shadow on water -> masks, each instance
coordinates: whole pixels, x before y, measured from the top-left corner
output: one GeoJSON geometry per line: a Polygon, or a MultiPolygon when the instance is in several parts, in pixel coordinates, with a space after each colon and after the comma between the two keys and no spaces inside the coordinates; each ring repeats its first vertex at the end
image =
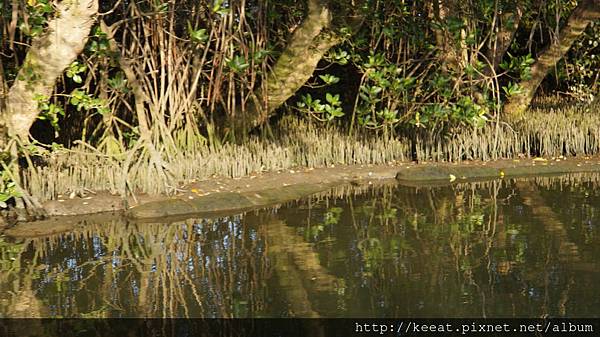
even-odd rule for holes
{"type": "Polygon", "coordinates": [[[387,185],[361,190],[343,189],[326,196],[316,196],[274,209],[216,219],[192,219],[170,223],[133,223],[117,220],[80,226],[69,232],[36,238],[0,237],[0,317],[539,317],[544,316],[597,317],[600,313],[600,195],[597,176],[589,175],[565,176],[472,183],[441,187],[414,187],[387,185]]]}

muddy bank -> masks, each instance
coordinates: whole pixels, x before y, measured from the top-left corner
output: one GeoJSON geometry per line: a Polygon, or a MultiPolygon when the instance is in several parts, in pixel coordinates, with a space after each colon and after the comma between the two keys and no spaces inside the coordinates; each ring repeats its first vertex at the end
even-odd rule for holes
{"type": "Polygon", "coordinates": [[[211,216],[235,213],[274,205],[298,199],[345,184],[359,185],[396,178],[397,183],[408,185],[443,185],[477,180],[535,175],[558,174],[581,172],[600,172],[600,157],[586,157],[584,158],[561,158],[505,160],[487,162],[441,163],[401,163],[379,166],[342,166],[314,169],[289,170],[252,175],[237,179],[214,177],[208,180],[198,181],[181,189],[178,194],[170,197],[141,195],[125,200],[118,196],[103,192],[91,192],[81,195],[60,196],[44,205],[51,217],[47,220],[18,225],[6,232],[25,229],[33,236],[56,231],[61,231],[83,220],[82,215],[110,217],[127,217],[131,219],[149,221],[161,218],[183,218],[191,216],[211,216]],[[35,228],[45,228],[39,232],[35,228]]]}
{"type": "Polygon", "coordinates": [[[570,158],[558,157],[560,158],[543,158],[503,160],[485,162],[449,163],[430,163],[404,167],[399,169],[396,178],[402,184],[414,185],[443,184],[486,179],[533,176],[586,172],[600,172],[600,157],[570,158]]]}
{"type": "Polygon", "coordinates": [[[123,213],[128,217],[138,219],[156,218],[197,214],[241,211],[280,203],[301,198],[318,192],[325,191],[334,186],[346,183],[367,183],[372,180],[393,179],[400,167],[412,166],[415,164],[405,164],[401,165],[369,166],[338,166],[325,168],[289,170],[252,175],[237,179],[215,177],[211,179],[195,182],[183,188],[173,197],[140,195],[124,200],[118,196],[103,192],[81,195],[61,196],[56,200],[47,202],[43,205],[51,216],[70,216],[105,212],[123,213]]]}
{"type": "Polygon", "coordinates": [[[134,222],[170,222],[186,219],[192,216],[207,218],[223,216],[275,205],[303,198],[312,194],[328,191],[334,187],[346,184],[359,185],[377,184],[392,181],[399,169],[398,165],[384,166],[340,166],[316,169],[289,170],[259,174],[237,179],[213,177],[213,179],[196,182],[180,190],[178,194],[173,197],[140,195],[125,201],[118,196],[104,192],[96,193],[89,192],[85,195],[60,196],[58,200],[51,201],[43,204],[51,215],[48,219],[18,224],[5,230],[3,234],[16,237],[39,237],[69,231],[86,224],[128,219],[134,222]]]}

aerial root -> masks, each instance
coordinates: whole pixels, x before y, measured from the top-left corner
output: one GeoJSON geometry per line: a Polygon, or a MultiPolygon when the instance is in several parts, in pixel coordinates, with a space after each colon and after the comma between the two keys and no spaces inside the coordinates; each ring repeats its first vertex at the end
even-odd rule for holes
{"type": "Polygon", "coordinates": [[[154,168],[164,184],[166,192],[170,194],[174,191],[176,191],[176,186],[174,178],[170,171],[168,166],[162,158],[161,154],[157,151],[150,142],[147,147],[149,154],[150,165],[154,168]]]}
{"type": "Polygon", "coordinates": [[[15,198],[15,207],[11,210],[14,211],[15,222],[21,222],[45,219],[48,216],[46,211],[38,200],[23,192],[22,196],[15,198]]]}

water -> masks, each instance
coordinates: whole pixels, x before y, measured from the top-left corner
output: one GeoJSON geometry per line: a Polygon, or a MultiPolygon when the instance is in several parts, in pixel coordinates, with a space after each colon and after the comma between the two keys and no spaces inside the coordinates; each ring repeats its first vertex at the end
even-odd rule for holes
{"type": "Polygon", "coordinates": [[[598,176],[576,176],[455,185],[451,187],[408,187],[389,185],[355,191],[342,189],[329,196],[313,197],[280,208],[217,219],[192,219],[170,223],[140,224],[117,221],[85,225],[68,233],[32,239],[0,237],[0,317],[411,317],[599,317],[600,310],[600,193],[597,187],[598,176]]]}

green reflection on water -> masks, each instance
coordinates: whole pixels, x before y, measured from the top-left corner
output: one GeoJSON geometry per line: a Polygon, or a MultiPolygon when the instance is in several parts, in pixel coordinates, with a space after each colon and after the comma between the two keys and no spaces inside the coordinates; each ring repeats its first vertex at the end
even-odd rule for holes
{"type": "Polygon", "coordinates": [[[597,176],[580,175],[560,178],[543,178],[419,188],[387,185],[365,191],[311,198],[276,209],[212,220],[194,219],[172,223],[140,224],[117,221],[85,225],[71,232],[33,239],[0,237],[0,317],[356,317],[539,317],[545,315],[575,317],[597,317],[600,313],[600,194],[597,190],[597,176]]]}

